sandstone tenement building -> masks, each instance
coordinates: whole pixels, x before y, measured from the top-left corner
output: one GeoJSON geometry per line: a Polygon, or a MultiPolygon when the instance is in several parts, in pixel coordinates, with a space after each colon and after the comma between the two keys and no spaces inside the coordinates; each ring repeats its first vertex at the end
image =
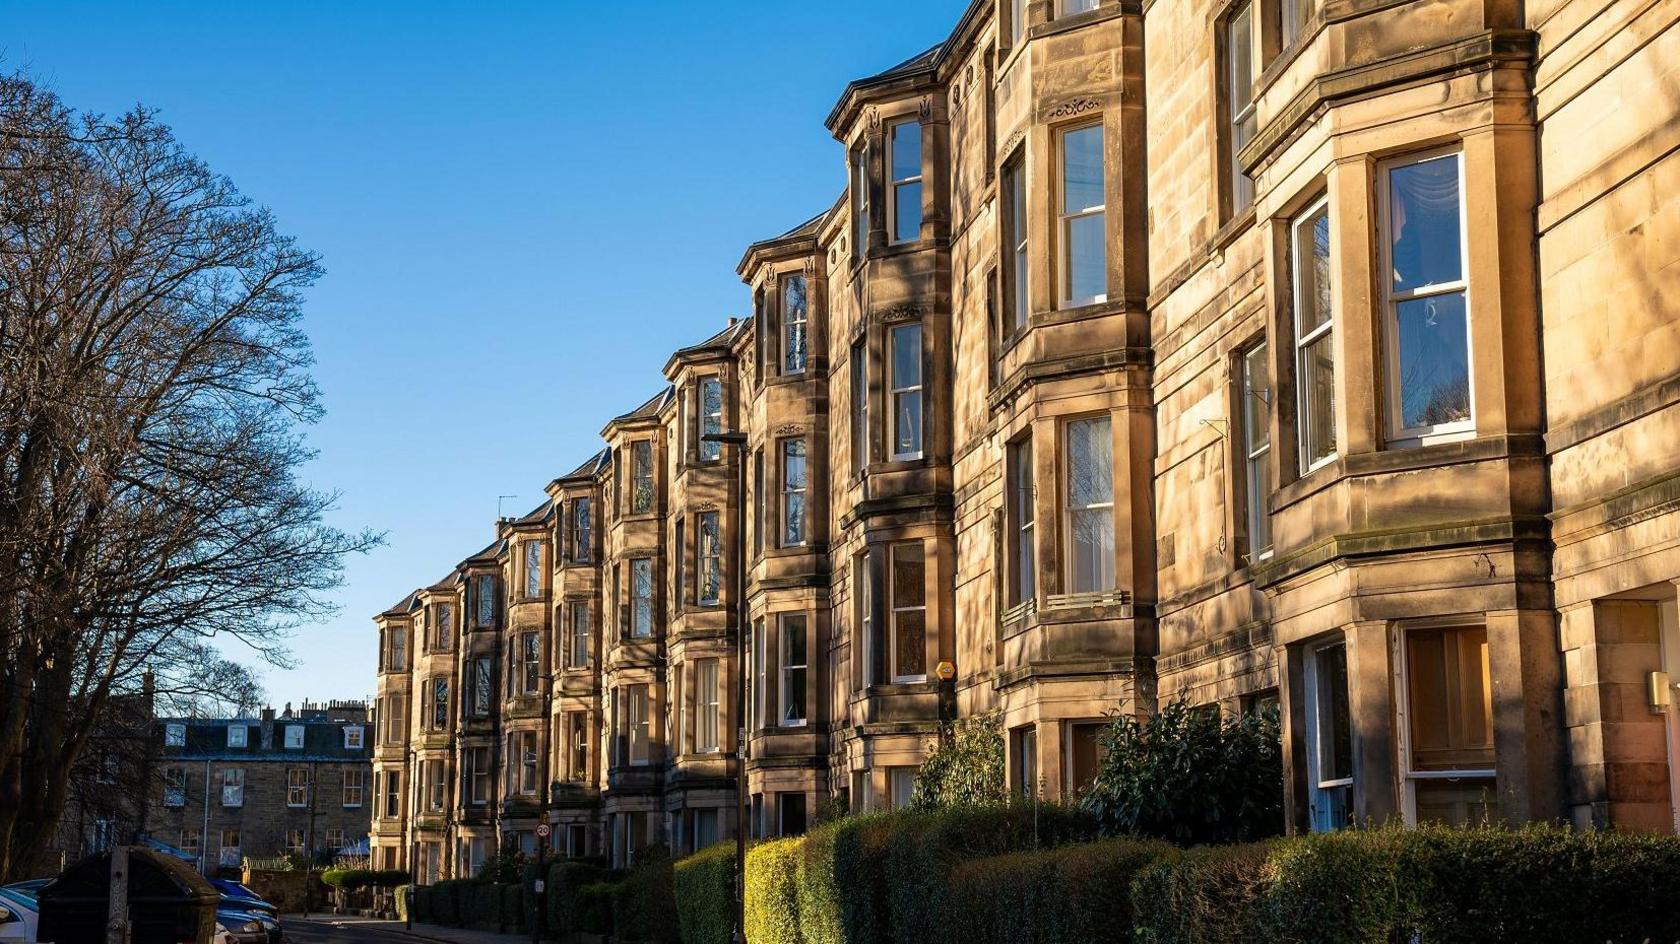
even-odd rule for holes
{"type": "Polygon", "coordinates": [[[744,733],[752,833],[797,833],[825,810],[902,804],[940,718],[1000,712],[1015,787],[1069,798],[1093,775],[1102,718],[1180,698],[1234,713],[1277,702],[1284,718],[1288,827],[1327,830],[1355,820],[1553,819],[1670,832],[1680,809],[1680,620],[1680,318],[1664,300],[1680,290],[1680,0],[975,0],[945,39],[921,55],[845,88],[826,121],[849,176],[836,204],[741,258],[753,315],[672,356],[651,400],[605,424],[603,451],[549,485],[543,506],[497,525],[496,542],[377,618],[381,639],[373,844],[383,866],[417,865],[424,879],[471,872],[502,842],[529,847],[545,810],[562,853],[625,856],[656,840],[686,851],[733,834],[739,733],[744,733]]]}

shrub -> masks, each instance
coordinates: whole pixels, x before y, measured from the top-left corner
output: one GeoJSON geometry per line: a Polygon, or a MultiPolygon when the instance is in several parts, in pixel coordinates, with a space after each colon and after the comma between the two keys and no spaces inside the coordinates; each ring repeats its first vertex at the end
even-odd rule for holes
{"type": "Polygon", "coordinates": [[[1005,748],[1000,719],[995,713],[963,719],[945,727],[915,776],[911,799],[912,809],[929,810],[955,806],[979,806],[1003,803],[1007,798],[1005,778],[1005,748]]]}
{"type": "Polygon", "coordinates": [[[470,883],[464,880],[447,880],[432,884],[431,907],[431,923],[454,927],[463,927],[463,910],[461,896],[462,887],[470,883]]]}
{"type": "Polygon", "coordinates": [[[411,885],[398,885],[393,890],[395,904],[396,916],[399,921],[408,921],[411,907],[410,896],[414,889],[411,885]]]}
{"type": "Polygon", "coordinates": [[[526,920],[526,889],[519,885],[494,886],[499,890],[501,898],[500,905],[500,930],[507,933],[525,933],[529,927],[526,920]]]}
{"type": "Polygon", "coordinates": [[[1273,940],[1265,911],[1265,878],[1271,846],[1261,844],[1199,848],[1176,854],[1143,869],[1132,883],[1132,902],[1137,944],[1243,944],[1273,940]]]}
{"type": "Polygon", "coordinates": [[[546,889],[547,911],[547,926],[551,934],[558,935],[583,931],[605,932],[597,929],[609,923],[587,912],[596,905],[583,902],[582,889],[606,882],[609,876],[608,870],[595,865],[573,861],[559,861],[549,868],[546,889]],[[593,920],[593,926],[585,926],[585,920],[593,920]]]}
{"type": "Polygon", "coordinates": [[[1132,878],[1143,868],[1174,853],[1173,847],[1152,840],[1115,839],[1055,849],[1013,853],[959,864],[949,873],[941,899],[942,939],[957,944],[1049,944],[1074,942],[1129,944],[1133,939],[1130,887],[1132,878]]]}
{"type": "Polygon", "coordinates": [[[1144,835],[1186,844],[1248,842],[1280,834],[1283,826],[1281,748],[1276,710],[1221,721],[1216,715],[1195,710],[1184,701],[1174,701],[1143,722],[1132,716],[1117,716],[1099,738],[1106,754],[1082,805],[1096,815],[1105,835],[1144,835]]]}
{"type": "Polygon", "coordinates": [[[478,881],[502,884],[518,884],[525,872],[527,860],[524,854],[515,846],[503,844],[495,856],[486,861],[476,877],[478,881]]]}
{"type": "Polygon", "coordinates": [[[408,871],[400,869],[387,869],[369,871],[370,883],[373,887],[392,888],[409,884],[411,876],[408,871]]]}
{"type": "Polygon", "coordinates": [[[500,932],[502,923],[503,890],[506,886],[475,881],[467,884],[458,891],[460,898],[461,920],[457,926],[485,931],[500,932]]]}
{"type": "Polygon", "coordinates": [[[733,840],[719,843],[675,863],[673,867],[673,883],[682,941],[686,944],[730,944],[734,922],[735,844],[733,840]]]}
{"type": "Polygon", "coordinates": [[[583,886],[579,890],[575,900],[576,911],[575,928],[579,932],[607,935],[614,934],[614,900],[617,883],[603,881],[583,886]]]}
{"type": "Polygon", "coordinates": [[[758,844],[747,854],[744,896],[744,919],[746,938],[756,944],[804,944],[799,927],[797,890],[795,885],[798,856],[803,844],[802,839],[786,839],[758,844]]]}
{"type": "Polygon", "coordinates": [[[672,864],[668,851],[662,846],[654,845],[637,852],[635,865],[616,886],[612,895],[612,926],[619,941],[631,944],[679,944],[681,938],[673,886],[672,864]]]}

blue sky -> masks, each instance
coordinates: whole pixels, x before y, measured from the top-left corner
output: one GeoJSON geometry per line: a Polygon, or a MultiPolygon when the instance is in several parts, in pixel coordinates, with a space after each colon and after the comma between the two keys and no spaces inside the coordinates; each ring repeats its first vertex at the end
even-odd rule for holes
{"type": "Polygon", "coordinates": [[[322,255],[328,275],[310,295],[306,315],[329,416],[309,434],[321,457],[306,470],[314,485],[344,493],[335,524],[387,532],[388,546],[349,562],[339,615],[292,638],[298,669],[263,673],[272,702],[367,696],[373,689],[372,616],[490,541],[500,494],[513,514],[541,502],[543,485],[596,451],[604,421],[655,392],[669,351],[708,336],[748,306],[734,269],[746,244],[789,228],[831,204],[844,185],[843,154],[821,124],[847,81],[890,66],[938,42],[958,19],[966,0],[849,0],[833,2],[553,0],[549,2],[313,2],[0,0],[0,68],[28,71],[78,108],[115,113],[141,102],[157,108],[187,146],[277,215],[283,230],[322,255]]]}

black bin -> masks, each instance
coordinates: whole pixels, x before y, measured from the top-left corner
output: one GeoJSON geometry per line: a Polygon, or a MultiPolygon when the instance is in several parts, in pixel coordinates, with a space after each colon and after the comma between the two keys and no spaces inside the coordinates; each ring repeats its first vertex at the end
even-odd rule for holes
{"type": "MultiPolygon", "coordinates": [[[[187,862],[150,849],[130,846],[128,907],[132,944],[211,944],[214,936],[216,908],[220,898],[218,891],[187,862]]],[[[40,890],[38,940],[44,944],[104,944],[109,911],[110,875],[110,852],[82,859],[40,890]]]]}

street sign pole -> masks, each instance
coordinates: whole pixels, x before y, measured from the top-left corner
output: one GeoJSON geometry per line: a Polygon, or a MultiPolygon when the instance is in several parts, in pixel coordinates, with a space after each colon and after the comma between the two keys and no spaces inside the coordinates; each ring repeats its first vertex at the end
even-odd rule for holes
{"type": "Polygon", "coordinates": [[[540,822],[536,829],[537,845],[537,869],[533,888],[536,907],[536,914],[531,924],[533,944],[537,944],[543,932],[546,918],[546,873],[544,869],[544,855],[551,832],[548,813],[545,809],[540,816],[540,822]]]}

